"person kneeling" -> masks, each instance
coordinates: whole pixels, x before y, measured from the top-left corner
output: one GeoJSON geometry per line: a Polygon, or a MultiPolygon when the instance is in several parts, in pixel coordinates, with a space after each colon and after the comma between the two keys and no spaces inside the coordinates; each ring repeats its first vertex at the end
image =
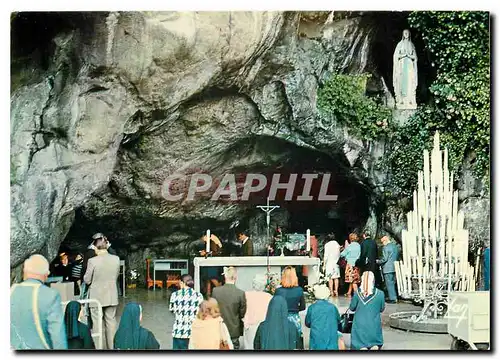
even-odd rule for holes
{"type": "Polygon", "coordinates": [[[142,318],[142,308],[139,304],[131,302],[127,304],[121,317],[119,326],[114,338],[114,348],[118,350],[156,350],[160,348],[159,343],[151,332],[140,325],[142,318]]]}
{"type": "Polygon", "coordinates": [[[288,312],[287,303],[284,297],[275,295],[271,300],[268,307],[265,320],[259,324],[254,340],[254,350],[295,350],[301,348],[301,339],[296,326],[288,319],[288,312]]]}
{"type": "Polygon", "coordinates": [[[328,301],[330,294],[329,288],[325,285],[317,285],[314,289],[314,295],[317,301],[308,308],[305,319],[305,325],[311,329],[310,334],[310,343],[309,348],[312,350],[338,350],[343,344],[342,334],[337,331],[340,323],[340,315],[336,306],[328,301]]]}
{"type": "Polygon", "coordinates": [[[358,350],[379,350],[383,344],[383,339],[381,315],[385,308],[385,303],[384,294],[381,290],[377,289],[374,285],[375,280],[374,275],[371,271],[365,271],[362,276],[361,287],[355,292],[348,309],[355,312],[351,334],[351,349],[358,350]]]}

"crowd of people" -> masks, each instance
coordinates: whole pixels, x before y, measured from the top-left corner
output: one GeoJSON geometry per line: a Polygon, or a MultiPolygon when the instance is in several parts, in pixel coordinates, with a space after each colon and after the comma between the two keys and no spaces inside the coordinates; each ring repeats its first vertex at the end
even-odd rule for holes
{"type": "MultiPolygon", "coordinates": [[[[387,302],[397,302],[394,262],[399,259],[399,248],[386,235],[381,238],[382,250],[379,258],[376,242],[365,233],[360,237],[352,232],[342,247],[331,235],[324,246],[323,269],[327,283],[313,285],[314,302],[306,308],[305,293],[299,282],[296,269],[288,265],[282,271],[280,284],[271,295],[268,291],[268,277],[264,274],[255,275],[250,292],[236,287],[237,271],[236,267],[224,267],[223,280],[208,293],[203,294],[195,290],[192,275],[181,275],[179,289],[170,295],[169,308],[175,318],[172,331],[173,350],[299,350],[304,349],[304,326],[310,328],[309,350],[345,350],[340,312],[331,299],[339,296],[339,282],[343,265],[344,279],[348,288],[345,296],[350,297],[349,310],[354,313],[352,325],[350,348],[356,350],[379,350],[384,345],[381,316],[387,302]],[[387,297],[377,281],[377,272],[385,284],[387,297]]],[[[81,261],[81,274],[64,268],[65,274],[76,274],[80,282],[80,301],[70,301],[63,310],[59,292],[45,285],[49,275],[49,263],[42,255],[34,254],[24,262],[22,282],[11,287],[11,344],[14,349],[78,349],[155,350],[161,347],[152,332],[142,326],[143,310],[140,304],[130,302],[125,305],[117,327],[119,257],[110,253],[110,243],[103,234],[97,233],[81,261]],[[82,299],[98,300],[102,310],[90,304],[82,299]],[[102,336],[101,347],[94,343],[96,333],[102,336]],[[102,323],[102,329],[96,326],[102,323]]],[[[61,266],[68,267],[67,255],[63,253],[61,266]]],[[[248,238],[244,233],[240,241],[248,243],[248,238]]]]}
{"type": "MultiPolygon", "coordinates": [[[[295,268],[287,265],[282,274],[281,285],[273,295],[265,292],[267,277],[259,274],[253,279],[253,290],[245,292],[236,286],[237,270],[233,267],[224,268],[224,285],[215,288],[211,297],[205,300],[200,292],[195,291],[192,276],[182,275],[180,289],[171,294],[169,308],[175,317],[172,334],[174,350],[233,350],[289,350],[304,349],[303,331],[299,312],[305,309],[304,291],[299,286],[295,268]],[[243,347],[239,342],[243,337],[243,347]]],[[[69,301],[63,314],[59,292],[44,285],[49,273],[49,264],[42,255],[33,255],[24,262],[24,282],[13,286],[11,297],[11,345],[16,349],[96,349],[91,330],[92,326],[84,321],[85,315],[84,307],[77,301],[69,301]],[[31,297],[33,301],[20,301],[31,297]]],[[[153,333],[141,326],[142,318],[142,306],[133,302],[125,305],[118,328],[114,328],[117,301],[115,279],[105,279],[106,274],[116,273],[116,263],[110,254],[102,251],[90,260],[83,280],[88,284],[91,298],[98,298],[103,304],[105,348],[120,350],[154,350],[160,347],[153,333]],[[93,287],[98,282],[98,289],[107,286],[106,291],[96,291],[93,287]]],[[[354,294],[349,308],[357,313],[352,330],[352,349],[379,348],[383,345],[380,314],[384,309],[384,294],[374,287],[374,277],[372,272],[366,271],[363,275],[361,286],[354,294]]],[[[317,285],[314,292],[316,302],[307,309],[304,325],[310,328],[310,350],[344,350],[345,346],[342,335],[339,331],[340,317],[337,307],[328,300],[331,295],[327,285],[317,285]]],[[[103,250],[105,243],[97,240],[96,246],[98,250],[103,250]]]]}

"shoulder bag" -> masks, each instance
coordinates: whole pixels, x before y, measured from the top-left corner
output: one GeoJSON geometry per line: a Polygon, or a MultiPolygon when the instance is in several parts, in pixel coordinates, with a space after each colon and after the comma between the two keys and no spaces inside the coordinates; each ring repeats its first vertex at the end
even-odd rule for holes
{"type": "Polygon", "coordinates": [[[341,317],[339,326],[338,330],[342,333],[351,333],[352,326],[355,313],[350,311],[348,308],[345,313],[341,315],[341,317]]]}
{"type": "Polygon", "coordinates": [[[225,339],[225,333],[223,325],[224,323],[222,320],[220,323],[220,339],[219,350],[230,350],[228,342],[225,339]]]}

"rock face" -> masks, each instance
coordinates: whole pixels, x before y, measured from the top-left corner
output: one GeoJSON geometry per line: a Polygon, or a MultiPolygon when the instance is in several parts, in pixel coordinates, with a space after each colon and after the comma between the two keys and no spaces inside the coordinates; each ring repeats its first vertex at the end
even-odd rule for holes
{"type": "MultiPolygon", "coordinates": [[[[306,13],[268,12],[143,12],[121,13],[56,14],[49,18],[38,15],[38,23],[64,24],[48,33],[45,44],[26,46],[31,34],[15,39],[13,47],[24,50],[13,56],[11,107],[11,268],[17,267],[30,253],[41,252],[52,259],[63,240],[67,247],[78,249],[86,245],[94,232],[105,232],[121,254],[136,253],[128,259],[139,267],[141,254],[161,257],[189,253],[193,242],[209,227],[227,240],[235,236],[230,226],[236,219],[251,232],[259,251],[264,251],[266,241],[262,215],[255,207],[262,199],[245,203],[212,201],[202,196],[195,201],[166,202],[163,195],[165,178],[174,174],[187,175],[202,171],[219,178],[228,173],[318,172],[332,173],[333,183],[345,200],[320,206],[317,214],[308,206],[296,208],[283,206],[272,225],[289,222],[301,223],[303,230],[311,224],[303,218],[310,216],[325,222],[347,224],[348,229],[368,227],[372,232],[392,224],[381,220],[376,203],[382,200],[384,175],[373,166],[384,154],[384,143],[366,143],[350,135],[349,130],[319,114],[316,107],[317,88],[333,70],[354,73],[371,72],[378,81],[373,87],[390,98],[383,76],[373,61],[373,50],[386,19],[354,13],[310,12],[306,13]]],[[[21,12],[11,23],[15,31],[22,31],[21,25],[34,20],[21,12]]]]}

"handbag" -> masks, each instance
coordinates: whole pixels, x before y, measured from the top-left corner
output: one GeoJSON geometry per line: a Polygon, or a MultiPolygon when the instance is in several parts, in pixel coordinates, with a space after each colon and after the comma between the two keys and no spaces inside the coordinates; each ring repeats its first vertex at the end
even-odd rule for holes
{"type": "Polygon", "coordinates": [[[223,326],[221,326],[225,323],[222,321],[220,323],[220,331],[221,337],[219,346],[219,350],[230,350],[228,342],[225,339],[224,341],[225,332],[223,326]]]}
{"type": "Polygon", "coordinates": [[[338,331],[342,333],[351,333],[352,326],[355,312],[350,312],[348,308],[345,313],[341,315],[340,322],[338,327],[338,331]]]}

